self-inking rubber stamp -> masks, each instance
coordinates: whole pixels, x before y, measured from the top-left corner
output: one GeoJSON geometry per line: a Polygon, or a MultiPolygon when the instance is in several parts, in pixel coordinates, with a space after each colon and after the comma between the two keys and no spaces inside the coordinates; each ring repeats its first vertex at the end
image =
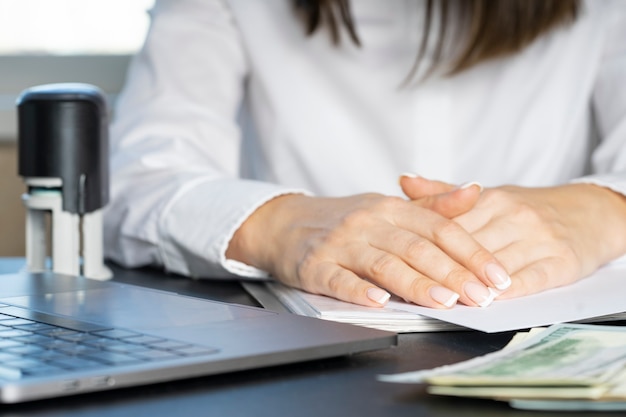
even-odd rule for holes
{"type": "Polygon", "coordinates": [[[17,101],[18,115],[18,170],[28,189],[22,198],[26,207],[26,255],[28,271],[38,272],[50,269],[54,272],[96,279],[109,279],[112,273],[103,263],[102,210],[109,198],[108,153],[108,119],[106,101],[102,92],[96,87],[86,84],[71,83],[67,84],[51,84],[32,87],[22,92],[17,101]],[[51,256],[51,266],[47,262],[47,256],[51,256]]]}

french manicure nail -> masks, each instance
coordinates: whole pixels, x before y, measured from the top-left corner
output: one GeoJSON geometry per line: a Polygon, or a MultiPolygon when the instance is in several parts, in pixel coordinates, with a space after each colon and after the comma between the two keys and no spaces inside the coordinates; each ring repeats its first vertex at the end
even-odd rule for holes
{"type": "Polygon", "coordinates": [[[511,284],[511,279],[507,272],[499,265],[495,263],[491,263],[486,266],[485,271],[486,275],[494,286],[499,290],[503,290],[508,288],[511,284]]]}
{"type": "Polygon", "coordinates": [[[386,304],[390,297],[389,293],[379,288],[372,287],[367,290],[367,297],[371,300],[382,305],[386,304]]]}
{"type": "Polygon", "coordinates": [[[484,188],[480,182],[473,181],[471,182],[467,182],[462,184],[458,186],[458,189],[465,189],[469,188],[473,186],[478,186],[481,193],[484,189],[484,188]]]}
{"type": "Polygon", "coordinates": [[[493,291],[481,284],[473,282],[467,282],[464,286],[464,291],[467,296],[478,305],[481,307],[486,307],[492,303],[494,299],[497,294],[493,291]]]}
{"type": "Polygon", "coordinates": [[[432,299],[448,308],[454,306],[458,300],[460,295],[454,292],[447,288],[439,286],[435,286],[430,288],[429,293],[432,299]]]}
{"type": "Polygon", "coordinates": [[[420,176],[414,173],[406,172],[400,175],[402,177],[414,178],[418,178],[420,176]]]}

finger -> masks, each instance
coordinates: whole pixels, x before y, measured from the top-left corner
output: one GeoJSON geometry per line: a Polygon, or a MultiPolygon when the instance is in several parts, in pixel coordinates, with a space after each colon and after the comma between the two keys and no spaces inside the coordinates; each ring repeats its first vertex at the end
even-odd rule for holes
{"type": "MultiPolygon", "coordinates": [[[[511,283],[510,278],[506,270],[493,254],[482,246],[465,230],[455,222],[444,218],[429,210],[420,209],[419,212],[407,213],[398,217],[396,223],[400,229],[404,229],[424,238],[438,247],[448,256],[478,277],[480,281],[499,290],[505,290],[511,283]]],[[[403,253],[403,258],[407,256],[417,256],[420,250],[421,243],[405,239],[398,242],[404,242],[404,248],[401,243],[397,249],[388,249],[394,253],[403,253]]],[[[456,291],[462,290],[458,287],[450,287],[456,291]]]]}
{"type": "Polygon", "coordinates": [[[387,256],[381,255],[366,272],[377,282],[390,276],[395,278],[397,286],[386,287],[402,297],[423,305],[422,301],[413,301],[420,295],[415,293],[423,284],[416,281],[426,277],[459,295],[459,301],[466,305],[477,306],[486,306],[493,301],[492,293],[480,279],[466,268],[462,266],[427,239],[401,229],[391,228],[387,230],[376,231],[370,243],[384,254],[396,254],[387,256]],[[393,263],[397,260],[400,265],[393,263]],[[407,280],[401,281],[404,276],[407,280]]]}
{"type": "Polygon", "coordinates": [[[399,179],[399,185],[401,186],[403,193],[411,199],[417,199],[431,195],[445,193],[453,190],[457,187],[454,185],[439,181],[431,180],[411,174],[402,174],[399,179]]]}
{"type": "MultiPolygon", "coordinates": [[[[518,229],[520,228],[521,220],[518,216],[519,208],[515,203],[511,201],[510,194],[498,189],[489,189],[481,193],[481,198],[472,209],[452,219],[464,228],[464,229],[473,234],[480,229],[499,221],[504,222],[497,225],[499,227],[506,227],[509,231],[511,226],[518,229]]],[[[504,237],[508,236],[507,231],[499,231],[493,235],[499,234],[504,237]]]]}
{"type": "MultiPolygon", "coordinates": [[[[477,229],[473,230],[464,222],[457,222],[462,227],[467,230],[478,243],[492,253],[495,253],[504,249],[505,247],[516,244],[521,241],[526,242],[531,242],[528,238],[528,225],[521,226],[517,224],[509,219],[497,217],[489,220],[484,225],[480,225],[477,229]]],[[[538,242],[538,239],[532,238],[533,245],[538,242]]],[[[528,245],[530,250],[535,250],[532,245],[528,245]]],[[[496,257],[502,261],[503,260],[498,254],[496,257]]],[[[508,269],[513,271],[517,269],[510,269],[506,263],[508,269]]],[[[537,232],[532,229],[531,234],[537,232]]]]}
{"type": "Polygon", "coordinates": [[[485,206],[484,201],[479,201],[471,210],[451,218],[453,220],[467,231],[473,235],[483,228],[497,224],[493,229],[499,232],[491,234],[495,236],[498,235],[504,238],[508,236],[505,232],[495,228],[498,227],[505,227],[507,231],[512,229],[508,228],[513,225],[519,228],[519,223],[508,220],[509,223],[496,223],[502,221],[507,222],[504,218],[508,212],[504,211],[501,212],[497,207],[485,206]]]}
{"type": "MultiPolygon", "coordinates": [[[[357,274],[403,298],[416,304],[433,308],[451,308],[459,299],[460,295],[425,276],[409,266],[401,259],[391,253],[379,250],[373,247],[364,250],[355,246],[353,250],[348,250],[342,264],[346,264],[357,274]]],[[[470,301],[468,305],[476,305],[470,301]]]]}
{"type": "Polygon", "coordinates": [[[302,289],[312,293],[325,295],[348,302],[365,306],[374,307],[382,307],[388,302],[390,295],[387,291],[359,277],[352,272],[332,262],[325,261],[316,265],[316,270],[310,279],[303,281],[302,289]]]}
{"type": "Polygon", "coordinates": [[[511,271],[511,275],[540,260],[550,256],[554,256],[554,246],[544,242],[530,242],[526,240],[520,240],[509,244],[500,249],[494,251],[494,254],[501,263],[506,266],[507,270],[511,271]]]}
{"type": "MultiPolygon", "coordinates": [[[[578,277],[587,273],[582,267],[580,260],[572,248],[564,244],[552,242],[530,242],[526,240],[511,243],[494,254],[508,270],[513,272],[511,276],[520,276],[520,274],[529,274],[523,270],[536,271],[537,265],[541,266],[545,263],[550,265],[551,269],[548,277],[550,281],[554,281],[556,286],[560,286],[564,282],[566,283],[571,282],[578,277]]],[[[535,272],[535,276],[540,275],[539,273],[535,272]]]]}
{"type": "MultiPolygon", "coordinates": [[[[383,289],[359,277],[352,272],[332,262],[319,263],[317,279],[309,280],[303,289],[309,292],[321,294],[356,304],[372,307],[383,307],[390,298],[390,294],[383,289]]],[[[412,300],[417,304],[435,308],[449,308],[456,304],[459,295],[430,281],[422,276],[422,280],[415,287],[415,293],[419,295],[412,300]],[[426,293],[429,297],[421,296],[426,293]]]]}
{"type": "Polygon", "coordinates": [[[512,275],[512,284],[510,288],[498,298],[504,299],[523,296],[533,294],[543,290],[559,287],[573,282],[581,278],[576,274],[575,270],[565,258],[557,257],[546,257],[526,266],[512,275]]]}
{"type": "Polygon", "coordinates": [[[469,211],[474,208],[480,197],[482,187],[476,183],[469,183],[461,187],[446,193],[427,196],[413,201],[413,203],[436,212],[446,218],[455,218],[469,211]]]}

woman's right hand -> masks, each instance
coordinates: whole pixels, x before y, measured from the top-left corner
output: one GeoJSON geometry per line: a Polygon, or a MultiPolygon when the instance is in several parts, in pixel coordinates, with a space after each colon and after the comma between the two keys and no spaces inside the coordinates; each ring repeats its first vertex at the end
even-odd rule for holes
{"type": "Polygon", "coordinates": [[[235,233],[227,251],[227,258],[243,262],[269,272],[278,280],[309,292],[331,296],[346,301],[367,306],[380,306],[386,303],[391,293],[422,306],[437,308],[449,308],[459,301],[469,306],[485,306],[491,303],[495,295],[488,287],[504,290],[510,285],[510,278],[498,261],[458,224],[449,219],[472,208],[478,199],[481,187],[474,185],[449,191],[442,199],[440,195],[412,201],[375,194],[367,194],[338,198],[323,198],[292,194],[281,196],[269,201],[254,212],[235,233]]]}

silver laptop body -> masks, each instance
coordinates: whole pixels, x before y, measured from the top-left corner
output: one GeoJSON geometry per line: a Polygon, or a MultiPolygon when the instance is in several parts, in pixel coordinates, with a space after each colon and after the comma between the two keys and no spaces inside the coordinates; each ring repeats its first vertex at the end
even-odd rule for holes
{"type": "Polygon", "coordinates": [[[207,300],[120,283],[97,281],[46,272],[0,275],[0,403],[12,403],[138,385],[344,355],[389,347],[396,343],[396,335],[388,332],[244,306],[207,300]]]}

